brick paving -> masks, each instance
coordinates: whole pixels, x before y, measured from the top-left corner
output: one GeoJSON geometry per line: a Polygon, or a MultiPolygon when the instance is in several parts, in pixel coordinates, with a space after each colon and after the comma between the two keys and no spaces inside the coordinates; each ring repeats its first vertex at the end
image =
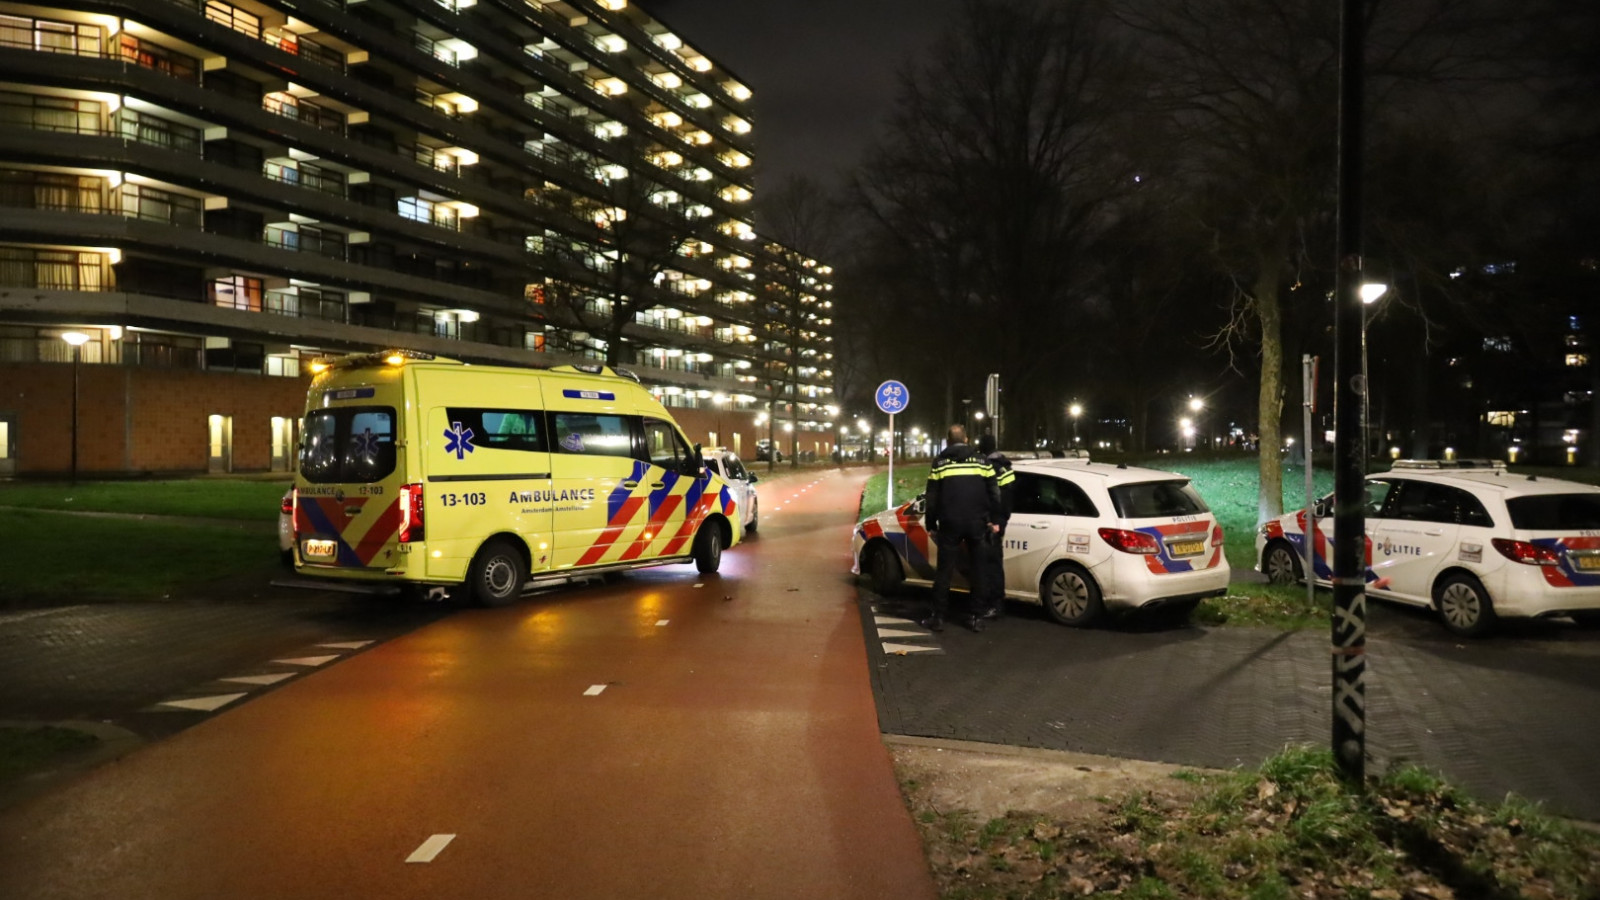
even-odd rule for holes
{"type": "MultiPolygon", "coordinates": [[[[1331,727],[1331,671],[1327,635],[1317,632],[1282,633],[1265,629],[1119,626],[1082,630],[1055,626],[1038,608],[1013,606],[1015,613],[978,635],[954,626],[937,636],[943,654],[890,655],[869,641],[882,732],[1076,751],[1208,767],[1252,765],[1289,743],[1327,744],[1331,727]]],[[[1418,762],[1489,800],[1514,792],[1566,815],[1600,821],[1600,766],[1593,765],[1594,749],[1600,741],[1600,631],[1546,628],[1461,644],[1437,627],[1423,633],[1411,612],[1374,607],[1368,676],[1369,769],[1376,772],[1397,761],[1418,762]]],[[[896,603],[862,590],[863,626],[871,628],[872,606],[891,613],[916,611],[916,591],[896,603]]]]}

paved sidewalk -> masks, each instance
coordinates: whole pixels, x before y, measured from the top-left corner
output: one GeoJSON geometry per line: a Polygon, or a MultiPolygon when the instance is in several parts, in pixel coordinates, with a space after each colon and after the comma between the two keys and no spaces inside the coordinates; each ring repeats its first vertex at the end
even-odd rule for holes
{"type": "MultiPolygon", "coordinates": [[[[881,641],[869,641],[882,730],[887,733],[1036,747],[1209,767],[1252,765],[1290,743],[1327,744],[1331,729],[1331,667],[1326,633],[1282,633],[1263,629],[1185,627],[1162,631],[1063,628],[1047,621],[1037,608],[1023,607],[980,635],[952,628],[934,638],[942,652],[885,653],[881,641]]],[[[1405,761],[1422,763],[1489,800],[1513,791],[1567,815],[1600,821],[1600,767],[1593,763],[1600,736],[1600,632],[1566,640],[1501,638],[1463,643],[1440,637],[1394,640],[1369,637],[1368,712],[1370,770],[1405,761]]],[[[872,634],[874,594],[860,591],[865,628],[872,634]]],[[[886,612],[917,610],[915,593],[898,604],[882,604],[886,612]]],[[[1406,615],[1379,608],[1373,618],[1406,615]]]]}

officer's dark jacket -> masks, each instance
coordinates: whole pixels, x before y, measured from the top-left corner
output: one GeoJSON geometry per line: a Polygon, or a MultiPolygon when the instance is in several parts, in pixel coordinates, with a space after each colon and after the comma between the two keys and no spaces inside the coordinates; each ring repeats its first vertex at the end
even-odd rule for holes
{"type": "Polygon", "coordinates": [[[968,443],[948,445],[932,462],[928,481],[925,520],[928,530],[937,530],[941,522],[996,522],[1000,513],[1000,494],[994,470],[968,443]]]}
{"type": "Polygon", "coordinates": [[[1011,461],[998,450],[986,455],[985,460],[994,470],[1000,496],[1000,502],[998,516],[994,521],[1004,529],[1014,509],[1015,485],[1016,476],[1011,461]]]}

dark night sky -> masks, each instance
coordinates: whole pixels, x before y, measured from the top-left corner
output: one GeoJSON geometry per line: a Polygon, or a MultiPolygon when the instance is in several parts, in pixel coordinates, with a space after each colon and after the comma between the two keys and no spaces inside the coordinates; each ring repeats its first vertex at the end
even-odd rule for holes
{"type": "Polygon", "coordinates": [[[754,91],[753,120],[760,185],[772,187],[791,174],[806,174],[830,182],[838,170],[853,165],[873,139],[879,122],[891,108],[896,72],[919,53],[927,50],[959,5],[959,0],[637,0],[637,4],[735,75],[754,91]]]}

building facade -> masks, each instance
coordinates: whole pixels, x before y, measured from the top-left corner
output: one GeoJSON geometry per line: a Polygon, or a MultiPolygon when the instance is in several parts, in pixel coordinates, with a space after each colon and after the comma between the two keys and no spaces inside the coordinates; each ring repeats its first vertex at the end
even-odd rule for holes
{"type": "Polygon", "coordinates": [[[258,471],[291,469],[311,361],[331,355],[399,346],[483,364],[548,365],[599,360],[631,368],[678,414],[692,438],[751,454],[775,417],[781,446],[831,453],[833,416],[830,269],[757,235],[750,209],[754,193],[751,93],[735,76],[627,0],[118,0],[0,5],[0,475],[81,472],[258,471]]]}

